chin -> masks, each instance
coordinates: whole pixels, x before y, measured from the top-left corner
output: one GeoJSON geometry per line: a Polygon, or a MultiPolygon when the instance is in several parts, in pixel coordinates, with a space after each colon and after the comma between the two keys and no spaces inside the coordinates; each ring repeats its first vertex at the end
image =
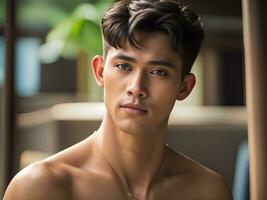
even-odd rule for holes
{"type": "Polygon", "coordinates": [[[118,122],[120,123],[117,127],[122,131],[129,134],[136,135],[147,133],[148,133],[149,129],[146,124],[146,126],[143,125],[145,124],[142,124],[136,123],[132,121],[127,121],[129,122],[118,122]]]}

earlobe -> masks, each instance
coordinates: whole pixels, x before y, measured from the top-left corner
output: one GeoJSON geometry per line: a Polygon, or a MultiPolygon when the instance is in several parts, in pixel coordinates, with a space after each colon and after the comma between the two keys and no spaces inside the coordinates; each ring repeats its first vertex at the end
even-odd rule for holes
{"type": "Polygon", "coordinates": [[[183,82],[180,88],[177,96],[177,100],[181,101],[183,100],[190,94],[194,87],[196,82],[196,78],[194,74],[190,73],[191,74],[187,74],[184,78],[183,82]]]}
{"type": "Polygon", "coordinates": [[[91,64],[92,62],[92,66],[94,77],[98,86],[103,86],[104,83],[103,78],[104,64],[103,57],[98,55],[93,58],[91,64]]]}

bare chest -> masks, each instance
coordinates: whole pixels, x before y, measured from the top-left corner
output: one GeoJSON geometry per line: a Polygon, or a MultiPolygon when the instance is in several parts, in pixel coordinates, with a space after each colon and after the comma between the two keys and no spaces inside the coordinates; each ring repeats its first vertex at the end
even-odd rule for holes
{"type": "Polygon", "coordinates": [[[194,188],[185,187],[177,183],[173,184],[164,185],[160,184],[152,188],[147,198],[129,198],[127,191],[123,191],[116,181],[116,180],[102,176],[98,175],[86,174],[86,173],[81,176],[77,176],[73,178],[72,189],[72,195],[71,200],[199,200],[201,197],[194,193],[194,188]]]}

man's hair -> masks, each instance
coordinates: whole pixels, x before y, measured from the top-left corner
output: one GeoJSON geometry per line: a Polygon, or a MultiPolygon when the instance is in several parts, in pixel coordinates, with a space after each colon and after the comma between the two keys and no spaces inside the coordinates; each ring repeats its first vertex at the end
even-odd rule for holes
{"type": "Polygon", "coordinates": [[[204,34],[202,27],[202,24],[199,17],[190,9],[182,4],[179,0],[121,0],[114,4],[105,14],[102,19],[101,26],[103,37],[104,53],[105,55],[110,47],[119,48],[124,48],[125,42],[128,40],[131,46],[138,48],[142,47],[135,37],[135,32],[161,32],[167,34],[169,37],[170,45],[173,51],[177,51],[181,57],[183,62],[182,74],[183,76],[189,73],[200,49],[204,34]]]}

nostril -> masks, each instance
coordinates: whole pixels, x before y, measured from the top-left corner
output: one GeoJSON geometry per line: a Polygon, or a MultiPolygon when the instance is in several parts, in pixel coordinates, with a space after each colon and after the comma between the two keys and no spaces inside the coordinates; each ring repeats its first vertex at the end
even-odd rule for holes
{"type": "Polygon", "coordinates": [[[131,85],[131,87],[128,87],[126,90],[127,95],[129,96],[133,96],[141,98],[146,98],[147,95],[145,89],[140,87],[136,85],[131,85]]]}
{"type": "Polygon", "coordinates": [[[145,95],[144,93],[139,93],[139,96],[143,98],[145,95]]]}
{"type": "Polygon", "coordinates": [[[145,98],[146,96],[145,92],[136,92],[136,93],[131,91],[127,91],[127,95],[130,96],[137,96],[141,98],[145,98]]]}
{"type": "Polygon", "coordinates": [[[127,95],[131,96],[132,94],[132,92],[131,91],[127,91],[127,95]]]}

